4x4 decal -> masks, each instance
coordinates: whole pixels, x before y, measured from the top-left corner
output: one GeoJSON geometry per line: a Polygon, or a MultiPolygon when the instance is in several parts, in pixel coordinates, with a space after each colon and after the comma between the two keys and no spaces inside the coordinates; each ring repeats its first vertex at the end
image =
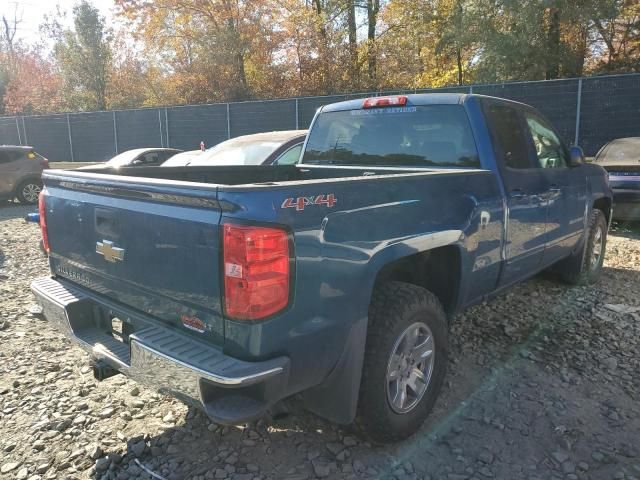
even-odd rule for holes
{"type": "Polygon", "coordinates": [[[283,201],[281,208],[294,208],[298,211],[303,211],[307,206],[318,205],[325,205],[329,208],[331,208],[338,202],[334,194],[323,194],[325,195],[310,196],[306,197],[288,198],[283,201]]]}

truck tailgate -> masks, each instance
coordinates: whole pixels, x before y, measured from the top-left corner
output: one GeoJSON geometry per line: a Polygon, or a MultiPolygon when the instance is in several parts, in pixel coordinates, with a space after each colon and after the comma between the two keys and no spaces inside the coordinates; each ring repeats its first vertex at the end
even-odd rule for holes
{"type": "Polygon", "coordinates": [[[53,273],[116,301],[145,313],[167,324],[199,330],[195,335],[204,336],[216,344],[221,344],[224,336],[220,302],[219,259],[219,225],[221,213],[217,200],[217,187],[209,185],[127,177],[53,171],[44,175],[46,212],[50,249],[50,262],[53,273]]]}

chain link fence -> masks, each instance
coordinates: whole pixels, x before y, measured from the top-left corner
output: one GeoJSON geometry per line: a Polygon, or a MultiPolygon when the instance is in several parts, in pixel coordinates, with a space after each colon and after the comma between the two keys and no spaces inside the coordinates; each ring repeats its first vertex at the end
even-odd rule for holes
{"type": "MultiPolygon", "coordinates": [[[[231,137],[267,131],[308,128],[317,108],[328,103],[374,95],[381,92],[284,99],[99,112],[89,112],[32,116],[0,117],[0,144],[30,145],[52,161],[74,161],[79,162],[104,161],[121,152],[138,147],[171,147],[187,150],[197,149],[203,140],[207,148],[231,137]]],[[[617,137],[640,136],[640,74],[628,74],[570,79],[522,82],[415,90],[399,90],[383,93],[428,93],[437,92],[474,93],[511,99],[529,104],[537,108],[552,121],[568,144],[580,144],[589,156],[594,155],[603,144],[617,137]]]]}

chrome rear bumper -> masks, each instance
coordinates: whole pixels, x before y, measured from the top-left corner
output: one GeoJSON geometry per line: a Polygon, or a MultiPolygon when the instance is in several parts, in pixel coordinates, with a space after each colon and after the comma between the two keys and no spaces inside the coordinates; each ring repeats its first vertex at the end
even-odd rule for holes
{"type": "Polygon", "coordinates": [[[95,317],[95,307],[106,306],[114,308],[109,301],[69,283],[46,277],[32,281],[31,288],[43,308],[45,317],[70,339],[92,355],[95,359],[103,361],[122,373],[139,382],[176,397],[203,410],[217,422],[231,424],[243,423],[260,417],[268,408],[285,394],[290,361],[285,356],[262,362],[248,362],[229,357],[216,348],[173,329],[162,325],[134,311],[118,306],[135,327],[134,332],[129,335],[127,344],[119,340],[99,326],[100,322],[95,317]]]}

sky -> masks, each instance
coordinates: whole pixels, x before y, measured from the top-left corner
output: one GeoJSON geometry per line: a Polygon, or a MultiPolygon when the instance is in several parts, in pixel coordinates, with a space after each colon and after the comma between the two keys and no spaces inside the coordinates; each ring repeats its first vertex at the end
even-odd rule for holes
{"type": "MultiPolygon", "coordinates": [[[[18,30],[16,37],[29,44],[36,44],[40,39],[39,25],[43,22],[45,14],[51,14],[56,12],[56,5],[60,6],[62,10],[68,12],[65,24],[71,24],[71,11],[73,7],[78,0],[0,0],[0,17],[5,16],[12,23],[16,10],[18,19],[22,19],[18,26],[18,30]]],[[[112,17],[112,10],[114,6],[114,0],[92,0],[92,4],[97,7],[106,18],[108,25],[112,17]]]]}

